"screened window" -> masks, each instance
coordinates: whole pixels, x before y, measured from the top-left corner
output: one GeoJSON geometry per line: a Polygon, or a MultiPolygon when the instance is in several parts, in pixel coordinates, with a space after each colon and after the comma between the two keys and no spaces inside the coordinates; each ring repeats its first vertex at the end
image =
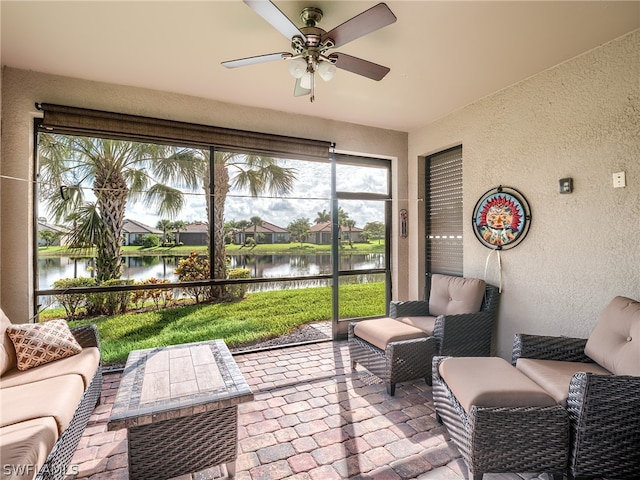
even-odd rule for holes
{"type": "Polygon", "coordinates": [[[287,305],[281,304],[283,314],[289,306],[296,322],[383,315],[389,298],[388,261],[389,162],[342,155],[331,158],[329,142],[284,137],[44,104],[45,118],[36,124],[38,156],[36,203],[38,239],[34,280],[39,310],[64,308],[67,317],[119,313],[138,308],[159,308],[194,302],[243,300],[247,294],[291,290],[287,305]],[[317,295],[308,296],[311,289],[318,289],[317,295]]]}

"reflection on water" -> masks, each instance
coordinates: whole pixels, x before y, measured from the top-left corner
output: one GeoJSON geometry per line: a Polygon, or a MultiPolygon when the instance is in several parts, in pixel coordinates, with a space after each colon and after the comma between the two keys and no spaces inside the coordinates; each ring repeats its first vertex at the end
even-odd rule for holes
{"type": "MultiPolygon", "coordinates": [[[[260,255],[244,254],[242,255],[230,255],[229,268],[248,268],[252,278],[267,278],[308,276],[332,273],[331,255],[260,255]]],[[[72,257],[48,257],[38,259],[38,289],[51,289],[55,281],[63,278],[92,277],[94,272],[93,259],[72,257]]],[[[176,283],[178,279],[174,271],[181,257],[177,256],[150,256],[123,256],[123,278],[139,281],[147,280],[153,277],[160,280],[165,279],[176,283]]],[[[351,270],[385,268],[384,253],[356,254],[355,255],[343,254],[340,259],[340,270],[351,270]]],[[[287,282],[284,288],[296,288],[329,285],[331,280],[311,280],[307,281],[287,282]]],[[[283,288],[282,284],[278,285],[270,283],[251,285],[249,291],[267,290],[283,288]]]]}

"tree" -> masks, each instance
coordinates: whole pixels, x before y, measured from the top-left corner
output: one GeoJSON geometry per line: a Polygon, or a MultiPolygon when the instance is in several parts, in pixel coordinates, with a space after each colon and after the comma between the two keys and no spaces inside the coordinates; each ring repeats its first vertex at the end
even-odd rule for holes
{"type": "Polygon", "coordinates": [[[287,228],[290,232],[293,239],[300,242],[301,248],[308,234],[311,227],[310,223],[308,218],[298,218],[289,224],[287,228]]]}
{"type": "Polygon", "coordinates": [[[324,223],[330,221],[331,219],[331,213],[326,211],[324,208],[321,212],[317,212],[317,216],[314,222],[316,224],[324,223]]]}
{"type": "Polygon", "coordinates": [[[230,220],[225,222],[224,230],[225,236],[225,244],[234,243],[234,234],[238,227],[237,226],[237,222],[234,220],[230,220]]]}
{"type": "Polygon", "coordinates": [[[264,222],[263,221],[259,216],[254,216],[249,219],[250,225],[254,226],[253,227],[253,231],[254,233],[253,237],[257,245],[258,241],[257,228],[258,226],[262,226],[264,222]]]}
{"type": "MultiPolygon", "coordinates": [[[[209,216],[213,225],[213,257],[211,264],[214,279],[227,279],[227,265],[225,252],[224,231],[224,210],[228,192],[232,187],[241,190],[247,190],[252,197],[265,193],[276,195],[283,195],[291,191],[296,177],[295,169],[281,166],[276,158],[217,151],[216,149],[213,164],[213,170],[214,183],[213,188],[206,179],[204,185],[206,198],[213,198],[213,215],[209,216]]],[[[225,294],[224,287],[216,287],[214,298],[222,298],[225,294]]],[[[209,161],[205,162],[207,168],[202,178],[209,179],[209,161]]],[[[209,150],[203,152],[203,156],[209,160],[209,150]]]]}
{"type": "Polygon", "coordinates": [[[176,244],[179,244],[180,240],[179,239],[180,232],[186,229],[186,225],[187,226],[185,222],[181,220],[176,221],[172,222],[171,227],[176,233],[176,244]]]}
{"type": "Polygon", "coordinates": [[[384,223],[377,221],[367,222],[363,228],[363,230],[369,238],[377,239],[380,245],[382,239],[385,235],[385,227],[384,223]]]}
{"type": "Polygon", "coordinates": [[[349,214],[342,209],[342,207],[338,207],[338,219],[339,237],[342,238],[342,235],[341,235],[343,227],[346,226],[347,222],[349,219],[349,214]]]}
{"type": "Polygon", "coordinates": [[[352,234],[352,228],[354,228],[356,223],[355,220],[351,219],[346,219],[344,222],[344,227],[345,225],[348,229],[349,233],[349,243],[350,247],[353,247],[352,234]]]}
{"type": "Polygon", "coordinates": [[[119,278],[121,274],[122,227],[127,203],[141,201],[149,208],[169,216],[176,216],[181,210],[184,203],[183,193],[172,185],[182,184],[188,189],[195,189],[201,182],[202,165],[189,150],[184,148],[117,140],[41,133],[39,141],[39,155],[42,196],[56,221],[71,221],[73,225],[69,237],[71,246],[85,248],[96,247],[96,279],[100,282],[119,278]]]}
{"type": "Polygon", "coordinates": [[[166,219],[162,219],[157,222],[156,228],[163,231],[163,243],[166,243],[167,239],[167,231],[171,230],[172,226],[172,222],[170,220],[166,219]]]}
{"type": "Polygon", "coordinates": [[[239,237],[239,241],[243,246],[245,244],[247,239],[246,234],[246,228],[250,226],[251,224],[249,220],[240,220],[236,222],[236,227],[241,233],[239,237]]]}
{"type": "MultiPolygon", "coordinates": [[[[280,166],[277,159],[255,155],[217,151],[210,163],[210,149],[194,149],[107,139],[42,134],[39,139],[41,174],[43,198],[56,219],[73,222],[71,245],[87,247],[96,246],[96,278],[100,281],[121,276],[122,224],[127,203],[141,200],[147,206],[160,214],[175,218],[181,211],[185,201],[183,192],[173,186],[180,185],[189,192],[202,188],[207,199],[212,199],[213,212],[207,200],[207,215],[213,230],[211,269],[215,279],[225,279],[227,272],[224,237],[224,209],[228,192],[232,187],[247,191],[253,197],[266,193],[282,195],[291,191],[296,177],[294,169],[280,166]],[[90,182],[95,201],[85,197],[85,180],[90,182]],[[210,184],[211,175],[215,181],[210,184]]],[[[214,298],[222,298],[225,290],[220,287],[214,294],[214,298]]]]}
{"type": "Polygon", "coordinates": [[[47,247],[51,246],[61,237],[61,233],[46,229],[43,229],[38,232],[39,237],[43,241],[45,246],[47,247]]]}

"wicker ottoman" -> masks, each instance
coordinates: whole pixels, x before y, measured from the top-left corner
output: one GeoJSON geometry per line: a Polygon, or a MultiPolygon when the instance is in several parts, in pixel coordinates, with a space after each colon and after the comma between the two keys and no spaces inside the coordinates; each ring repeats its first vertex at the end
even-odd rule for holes
{"type": "Polygon", "coordinates": [[[435,339],[419,329],[391,318],[381,318],[357,322],[350,322],[348,330],[348,341],[350,357],[353,371],[358,363],[384,382],[389,395],[394,396],[396,383],[424,378],[427,384],[431,384],[431,362],[435,352],[435,339]]]}
{"type": "Polygon", "coordinates": [[[564,408],[556,403],[544,390],[501,358],[491,357],[444,357],[438,356],[433,358],[433,395],[438,419],[444,424],[463,457],[469,470],[469,479],[480,480],[484,473],[521,473],[525,472],[548,473],[554,478],[561,479],[567,466],[569,439],[568,417],[564,408]]]}

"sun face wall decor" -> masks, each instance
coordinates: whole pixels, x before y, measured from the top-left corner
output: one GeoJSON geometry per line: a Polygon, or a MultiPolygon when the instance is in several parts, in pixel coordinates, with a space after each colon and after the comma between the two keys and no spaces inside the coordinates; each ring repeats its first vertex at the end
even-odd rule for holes
{"type": "Polygon", "coordinates": [[[476,204],[472,220],[474,233],[480,242],[489,249],[500,250],[512,248],[519,244],[525,237],[529,230],[531,217],[529,206],[524,196],[514,188],[499,186],[486,192],[476,204]]]}

